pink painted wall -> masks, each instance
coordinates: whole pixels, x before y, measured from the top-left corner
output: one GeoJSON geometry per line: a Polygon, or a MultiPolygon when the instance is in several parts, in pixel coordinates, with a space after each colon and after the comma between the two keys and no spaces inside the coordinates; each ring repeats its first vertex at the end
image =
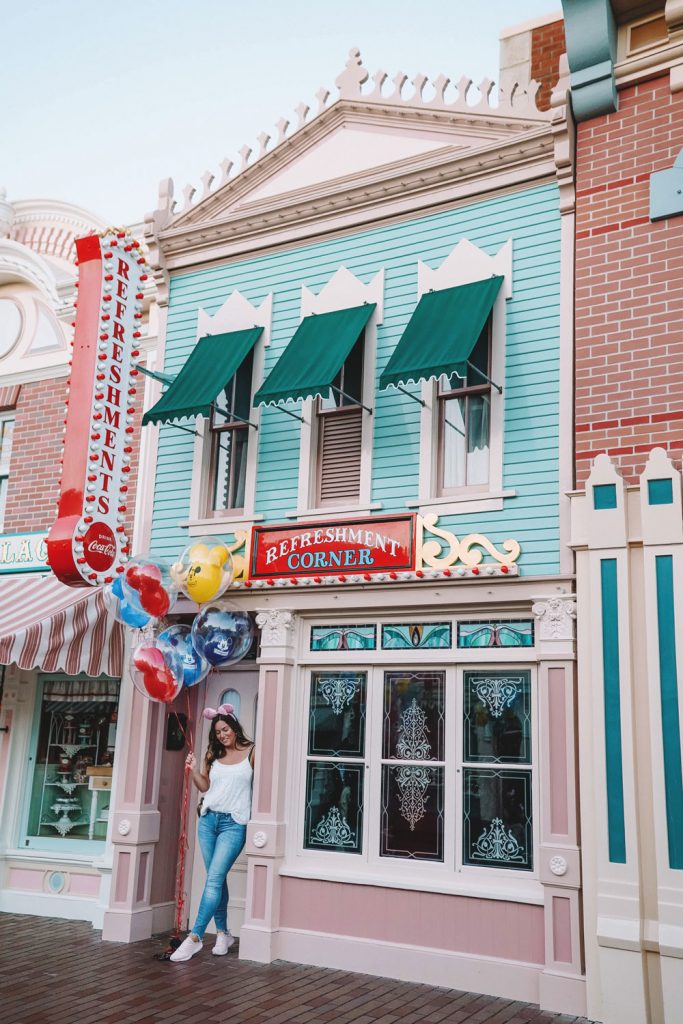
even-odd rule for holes
{"type": "Polygon", "coordinates": [[[405,940],[407,944],[537,964],[544,964],[544,908],[540,906],[494,900],[313,880],[281,877],[280,926],[284,927],[391,942],[405,940]]]}
{"type": "Polygon", "coordinates": [[[4,715],[4,725],[7,727],[8,731],[4,733],[0,733],[0,801],[2,801],[5,787],[5,783],[7,772],[7,767],[9,752],[13,713],[11,710],[7,710],[4,715]]]}
{"type": "Polygon", "coordinates": [[[89,897],[98,897],[100,892],[101,878],[99,874],[95,875],[91,874],[70,874],[68,890],[69,895],[75,895],[89,897]]]}
{"type": "Polygon", "coordinates": [[[43,891],[44,870],[33,870],[29,869],[9,868],[7,888],[25,891],[43,891]]]}
{"type": "Polygon", "coordinates": [[[556,835],[567,835],[569,831],[567,726],[565,696],[565,670],[560,668],[552,668],[548,670],[549,730],[549,760],[551,807],[551,832],[556,835]]]}
{"type": "Polygon", "coordinates": [[[277,691],[278,675],[276,670],[265,670],[262,688],[261,712],[262,716],[262,730],[260,740],[259,754],[260,764],[258,774],[259,786],[256,798],[257,809],[260,814],[270,814],[272,802],[273,761],[277,735],[276,711],[277,707],[277,691]]]}

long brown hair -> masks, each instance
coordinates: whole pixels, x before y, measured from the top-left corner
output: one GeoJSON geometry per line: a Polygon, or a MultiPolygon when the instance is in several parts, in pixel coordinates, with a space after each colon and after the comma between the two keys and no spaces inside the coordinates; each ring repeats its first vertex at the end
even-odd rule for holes
{"type": "Polygon", "coordinates": [[[231,714],[218,714],[212,720],[209,733],[208,746],[206,756],[206,764],[210,767],[213,762],[225,756],[227,751],[223,744],[217,739],[216,732],[216,725],[220,722],[226,723],[234,732],[236,736],[236,747],[245,747],[251,745],[252,741],[247,737],[241,724],[237,718],[231,714]]]}

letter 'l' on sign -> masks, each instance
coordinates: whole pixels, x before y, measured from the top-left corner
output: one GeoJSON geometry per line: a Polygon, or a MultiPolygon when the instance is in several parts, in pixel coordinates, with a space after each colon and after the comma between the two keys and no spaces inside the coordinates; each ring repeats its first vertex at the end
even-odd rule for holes
{"type": "Polygon", "coordinates": [[[57,518],[48,535],[48,561],[56,577],[70,586],[100,585],[110,582],[124,568],[129,548],[123,525],[130,475],[132,420],[131,404],[135,390],[133,361],[137,356],[143,280],[147,278],[139,244],[125,232],[109,230],[102,237],[94,235],[75,240],[79,267],[78,298],[69,394],[67,400],[62,477],[57,518]]]}

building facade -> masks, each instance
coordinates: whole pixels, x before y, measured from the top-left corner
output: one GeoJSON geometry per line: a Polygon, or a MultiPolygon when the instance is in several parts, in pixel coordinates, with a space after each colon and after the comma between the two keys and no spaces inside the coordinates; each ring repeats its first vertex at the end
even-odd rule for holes
{"type": "MultiPolygon", "coordinates": [[[[101,591],[66,587],[54,578],[47,563],[46,535],[56,516],[76,295],[75,238],[104,230],[104,223],[79,208],[52,201],[9,202],[3,190],[0,205],[0,727],[0,910],[87,919],[100,928],[109,899],[112,856],[108,837],[111,800],[117,786],[123,734],[130,728],[132,697],[123,683],[124,632],[109,614],[101,591]]],[[[148,313],[154,288],[148,288],[145,300],[145,355],[154,350],[154,334],[148,330],[148,313]]],[[[132,478],[136,478],[140,456],[138,431],[131,455],[132,478]]],[[[135,485],[125,527],[132,536],[135,485]]],[[[139,424],[144,388],[133,399],[139,424]]],[[[144,517],[143,494],[138,495],[138,513],[144,517]]]]}
{"type": "MultiPolygon", "coordinates": [[[[164,373],[171,379],[143,417],[157,454],[151,550],[173,561],[189,541],[225,537],[237,569],[230,599],[253,615],[260,631],[258,658],[210,675],[200,699],[235,703],[259,750],[252,819],[231,895],[231,926],[240,936],[240,956],[265,962],[282,958],[540,1001],[543,1007],[580,1014],[584,1009],[575,746],[574,596],[567,493],[572,489],[572,262],[574,239],[571,145],[561,90],[552,108],[534,101],[538,85],[501,91],[497,107],[490,102],[491,83],[458,82],[368,74],[357,51],[351,51],[334,101],[321,89],[315,115],[303,104],[293,131],[282,118],[273,147],[264,133],[254,162],[244,146],[239,174],[225,160],[219,182],[207,171],[201,197],[189,185],[178,208],[170,181],[162,184],[158,209],[147,220],[147,242],[159,275],[164,373]]],[[[104,937],[131,935],[132,909],[112,900],[104,937]]],[[[123,878],[151,852],[148,839],[130,836],[120,870],[123,878]]],[[[188,916],[195,910],[203,874],[191,844],[188,916]]],[[[114,802],[114,835],[132,815],[114,802]]],[[[150,733],[141,730],[135,750],[150,749],[150,733]]]]}
{"type": "Polygon", "coordinates": [[[679,668],[681,655],[680,464],[682,410],[678,386],[683,366],[680,338],[683,303],[677,276],[683,251],[683,173],[679,167],[683,141],[681,4],[575,3],[563,2],[576,138],[576,476],[578,490],[572,498],[572,542],[577,559],[579,682],[579,749],[588,1015],[607,1023],[678,1020],[683,992],[683,807],[679,668]]]}

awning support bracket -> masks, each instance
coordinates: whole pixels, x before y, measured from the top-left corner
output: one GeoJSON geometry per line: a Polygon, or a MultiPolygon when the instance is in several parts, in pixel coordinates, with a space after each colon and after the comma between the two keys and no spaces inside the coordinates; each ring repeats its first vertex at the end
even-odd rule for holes
{"type": "Polygon", "coordinates": [[[249,426],[258,431],[258,425],[236,414],[220,408],[214,403],[212,408],[221,415],[225,416],[228,419],[236,420],[249,426]]]}
{"type": "Polygon", "coordinates": [[[360,407],[372,415],[373,411],[372,409],[360,402],[355,399],[339,388],[334,385],[330,385],[331,389],[343,397],[349,400],[352,404],[360,407]]]}
{"type": "Polygon", "coordinates": [[[195,436],[199,436],[198,431],[188,427],[182,426],[182,425],[170,422],[163,424],[172,428],[180,430],[186,432],[195,436]]]}
{"type": "Polygon", "coordinates": [[[276,404],[269,406],[278,410],[285,413],[295,419],[302,423],[306,423],[304,417],[299,415],[292,412],[288,409],[281,405],[276,404]]]}
{"type": "Polygon", "coordinates": [[[484,380],[497,390],[499,394],[503,394],[503,388],[495,383],[490,377],[479,368],[474,365],[470,360],[467,360],[467,366],[482,377],[484,380]]]}
{"type": "Polygon", "coordinates": [[[140,373],[163,384],[168,385],[172,384],[175,381],[176,377],[172,375],[161,373],[157,371],[152,371],[142,365],[135,363],[134,366],[140,373]]]}
{"type": "Polygon", "coordinates": [[[420,398],[407,390],[400,385],[396,384],[395,387],[404,394],[410,398],[417,402],[423,407],[425,407],[426,403],[422,398],[420,398]]]}

